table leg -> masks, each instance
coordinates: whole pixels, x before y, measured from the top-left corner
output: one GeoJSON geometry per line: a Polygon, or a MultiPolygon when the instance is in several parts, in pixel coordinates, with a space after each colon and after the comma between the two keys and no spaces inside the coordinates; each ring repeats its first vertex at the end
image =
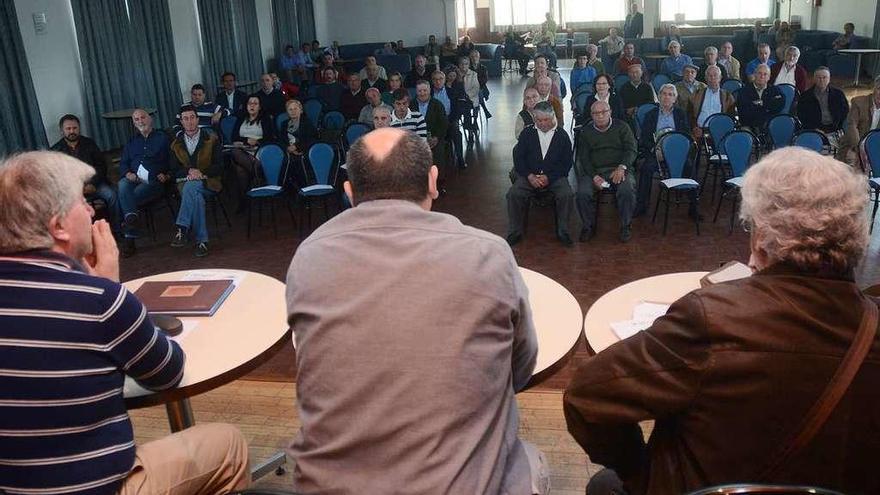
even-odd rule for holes
{"type": "Polygon", "coordinates": [[[170,402],[166,403],[166,409],[170,427],[172,432],[178,432],[195,425],[195,421],[190,402],[187,397],[179,401],[170,402]]]}
{"type": "Polygon", "coordinates": [[[861,52],[857,54],[856,69],[854,81],[854,86],[857,87],[859,86],[859,77],[861,62],[862,56],[861,52]]]}

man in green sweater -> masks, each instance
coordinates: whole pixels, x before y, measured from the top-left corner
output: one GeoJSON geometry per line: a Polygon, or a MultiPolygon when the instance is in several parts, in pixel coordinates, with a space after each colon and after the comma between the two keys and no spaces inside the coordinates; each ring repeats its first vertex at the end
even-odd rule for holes
{"type": "Polygon", "coordinates": [[[609,189],[615,193],[617,206],[621,224],[620,231],[621,242],[628,242],[631,238],[631,221],[636,198],[636,183],[633,165],[637,155],[637,143],[629,126],[624,121],[612,120],[610,107],[606,102],[596,101],[590,109],[593,123],[583,127],[579,137],[576,167],[578,179],[578,190],[576,194],[576,203],[583,225],[579,240],[584,243],[592,237],[595,212],[594,194],[596,190],[609,189]]]}

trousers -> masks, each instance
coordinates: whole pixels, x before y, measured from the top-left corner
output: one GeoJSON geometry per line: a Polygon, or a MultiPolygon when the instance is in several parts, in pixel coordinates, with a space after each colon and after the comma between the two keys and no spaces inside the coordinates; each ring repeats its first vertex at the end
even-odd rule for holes
{"type": "MultiPolygon", "coordinates": [[[[525,219],[527,213],[529,202],[539,191],[530,184],[527,178],[519,176],[508,191],[507,196],[507,202],[509,221],[508,234],[523,234],[525,219]]],[[[557,218],[557,236],[567,235],[572,205],[572,191],[566,177],[561,177],[552,182],[546,189],[554,195],[554,199],[557,218]]]]}
{"type": "MultiPolygon", "coordinates": [[[[633,174],[628,171],[623,181],[616,185],[612,184],[610,190],[614,191],[621,227],[627,227],[631,223],[636,201],[636,181],[633,174]]],[[[576,202],[582,223],[582,230],[592,230],[595,217],[596,208],[594,200],[595,188],[593,177],[581,176],[578,179],[578,189],[576,195],[576,202]]],[[[612,170],[606,173],[599,174],[609,183],[612,170]]]]}

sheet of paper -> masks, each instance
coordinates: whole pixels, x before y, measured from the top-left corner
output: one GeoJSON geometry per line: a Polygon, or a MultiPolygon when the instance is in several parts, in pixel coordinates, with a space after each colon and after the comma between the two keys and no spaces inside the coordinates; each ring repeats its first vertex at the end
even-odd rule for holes
{"type": "Polygon", "coordinates": [[[746,265],[737,261],[736,263],[732,263],[725,267],[723,269],[708,275],[708,280],[714,284],[749,277],[752,275],[752,270],[746,265]]]}
{"type": "Polygon", "coordinates": [[[670,306],[669,304],[643,301],[637,304],[633,310],[633,320],[647,320],[653,323],[654,320],[666,314],[670,306]]]}
{"type": "Polygon", "coordinates": [[[229,279],[233,280],[233,286],[238,287],[243,279],[247,276],[246,273],[223,270],[202,269],[204,270],[192,270],[182,277],[181,281],[215,280],[224,280],[229,279]]]}
{"type": "Polygon", "coordinates": [[[141,163],[139,166],[136,174],[139,179],[143,182],[149,182],[149,172],[141,163]]]}
{"type": "Polygon", "coordinates": [[[612,322],[610,325],[615,334],[622,340],[630,337],[645,329],[650,328],[652,321],[646,320],[626,320],[624,321],[612,322]]]}

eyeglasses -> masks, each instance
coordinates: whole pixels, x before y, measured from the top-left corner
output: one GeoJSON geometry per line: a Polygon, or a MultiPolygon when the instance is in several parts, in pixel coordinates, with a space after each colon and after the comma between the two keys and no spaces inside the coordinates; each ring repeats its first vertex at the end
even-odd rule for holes
{"type": "Polygon", "coordinates": [[[591,115],[601,115],[605,114],[610,113],[610,110],[605,109],[607,110],[595,111],[591,111],[591,115]]]}

